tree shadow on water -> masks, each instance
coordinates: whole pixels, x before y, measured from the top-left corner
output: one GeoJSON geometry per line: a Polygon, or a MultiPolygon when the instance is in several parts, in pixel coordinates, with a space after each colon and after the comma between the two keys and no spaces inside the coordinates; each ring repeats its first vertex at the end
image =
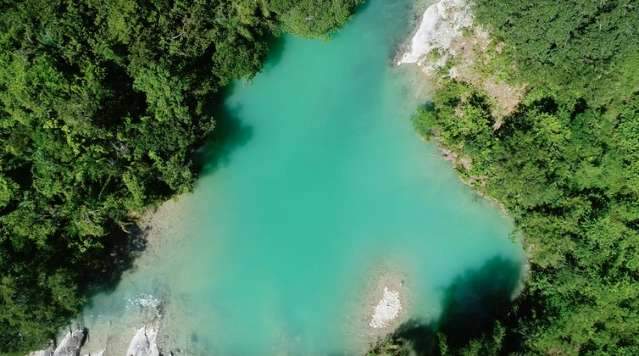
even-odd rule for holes
{"type": "MultiPolygon", "coordinates": [[[[109,238],[104,240],[104,248],[86,258],[92,262],[84,264],[91,267],[81,270],[81,280],[88,299],[88,305],[92,304],[92,297],[98,294],[110,294],[114,292],[119,284],[125,271],[133,272],[135,268],[134,261],[144,253],[147,243],[147,236],[151,231],[151,227],[138,225],[134,219],[120,223],[112,222],[109,228],[110,233],[109,238]]],[[[213,104],[205,111],[215,118],[215,127],[209,136],[200,143],[200,148],[193,153],[194,168],[200,177],[213,173],[220,167],[226,165],[230,162],[232,153],[238,148],[249,142],[253,134],[253,128],[244,124],[237,118],[242,107],[238,106],[230,107],[224,106],[223,102],[210,100],[213,104]]],[[[228,90],[219,97],[228,97],[228,90]]]]}
{"type": "Polygon", "coordinates": [[[442,313],[440,319],[434,322],[426,322],[418,320],[410,320],[399,327],[390,338],[394,344],[409,344],[411,349],[418,355],[442,355],[440,347],[444,341],[449,352],[461,349],[469,344],[472,340],[482,337],[493,330],[498,320],[502,320],[507,316],[513,305],[512,296],[521,281],[522,266],[519,261],[513,260],[498,256],[490,259],[479,268],[467,271],[456,278],[444,291],[442,313]]]}
{"type": "Polygon", "coordinates": [[[146,236],[151,229],[148,227],[143,227],[132,221],[120,224],[112,221],[108,231],[111,231],[108,239],[103,240],[104,248],[96,251],[94,254],[89,254],[86,258],[92,261],[92,263],[85,263],[88,267],[82,270],[83,277],[81,279],[87,287],[89,291],[89,296],[99,293],[109,293],[113,291],[119,283],[123,273],[128,270],[132,270],[134,261],[143,253],[146,248],[147,243],[146,236]]]}
{"type": "Polygon", "coordinates": [[[269,48],[267,57],[262,69],[261,72],[267,71],[275,67],[280,63],[287,45],[288,38],[282,34],[276,36],[271,36],[268,41],[268,46],[269,48]]]}
{"type": "MultiPolygon", "coordinates": [[[[242,105],[237,103],[231,106],[224,100],[229,97],[239,83],[235,82],[229,85],[216,96],[221,99],[209,101],[210,105],[204,110],[215,119],[215,126],[210,135],[204,139],[199,149],[195,151],[193,157],[196,171],[200,178],[212,174],[221,167],[229,164],[232,153],[249,142],[253,136],[253,128],[240,120],[242,105]]],[[[286,45],[286,38],[282,36],[270,36],[269,44],[268,60],[263,64],[262,71],[266,71],[278,64],[283,56],[286,45]]]]}
{"type": "Polygon", "coordinates": [[[215,119],[215,127],[211,135],[206,140],[200,149],[195,152],[194,159],[196,169],[201,177],[212,174],[221,167],[230,164],[232,153],[249,142],[253,135],[253,128],[242,122],[239,117],[242,107],[239,105],[230,106],[219,103],[213,109],[215,119]]]}

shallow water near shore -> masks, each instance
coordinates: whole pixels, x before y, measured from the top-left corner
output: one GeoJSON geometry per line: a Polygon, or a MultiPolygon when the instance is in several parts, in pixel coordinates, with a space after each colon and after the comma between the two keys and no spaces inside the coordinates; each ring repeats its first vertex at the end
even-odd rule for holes
{"type": "Polygon", "coordinates": [[[118,355],[141,322],[138,311],[156,299],[163,300],[160,344],[182,355],[332,355],[361,353],[369,342],[386,331],[370,330],[369,321],[382,286],[396,284],[402,299],[401,321],[416,319],[428,322],[437,320],[448,304],[480,310],[486,299],[483,290],[511,293],[520,278],[522,258],[521,248],[508,237],[513,227],[510,220],[460,182],[449,162],[444,161],[433,145],[424,143],[410,125],[410,116],[427,98],[428,86],[414,68],[398,68],[391,66],[395,49],[410,32],[414,1],[371,0],[330,42],[285,36],[259,75],[250,81],[234,83],[224,104],[219,132],[199,154],[204,170],[194,192],[162,208],[154,221],[148,249],[114,291],[94,296],[81,321],[92,330],[87,352],[107,346],[107,354],[118,355]]]}

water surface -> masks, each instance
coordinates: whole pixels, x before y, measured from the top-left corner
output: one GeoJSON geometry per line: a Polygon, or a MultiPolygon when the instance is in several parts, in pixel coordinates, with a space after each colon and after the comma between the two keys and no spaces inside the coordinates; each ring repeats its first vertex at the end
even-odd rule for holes
{"type": "MultiPolygon", "coordinates": [[[[444,162],[433,146],[422,142],[410,125],[410,116],[425,98],[421,93],[425,82],[413,69],[392,68],[391,63],[397,44],[408,35],[413,1],[372,0],[331,41],[309,40],[285,36],[262,72],[251,81],[235,83],[224,104],[220,132],[200,154],[204,163],[203,174],[194,191],[163,210],[148,250],[112,293],[98,295],[83,316],[95,335],[106,328],[112,337],[95,336],[91,344],[112,343],[133,334],[136,322],[125,322],[147,296],[164,299],[163,342],[178,346],[185,354],[256,355],[280,354],[307,355],[357,353],[368,339],[367,320],[371,311],[368,289],[380,275],[389,274],[405,278],[405,317],[437,321],[450,286],[490,264],[492,277],[484,280],[508,284],[517,279],[520,249],[507,238],[513,227],[504,216],[461,184],[449,162],[444,162]]],[[[481,287],[470,283],[459,298],[481,305],[481,299],[471,298],[481,287]]]]}

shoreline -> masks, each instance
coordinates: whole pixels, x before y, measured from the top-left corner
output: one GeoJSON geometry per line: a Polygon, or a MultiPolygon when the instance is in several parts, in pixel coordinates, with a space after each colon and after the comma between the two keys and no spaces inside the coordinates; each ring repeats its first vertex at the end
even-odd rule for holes
{"type": "MultiPolygon", "coordinates": [[[[445,145],[436,132],[430,139],[417,132],[420,138],[425,142],[434,144],[443,159],[451,163],[454,169],[458,171],[457,175],[464,184],[471,188],[474,193],[487,200],[509,218],[512,219],[507,209],[502,202],[491,196],[487,192],[473,183],[483,180],[482,177],[475,177],[468,175],[462,175],[462,171],[469,171],[472,167],[472,161],[452,148],[445,145]]],[[[429,61],[427,57],[431,51],[429,50],[420,54],[420,59],[415,62],[408,62],[396,63],[396,66],[413,65],[419,68],[419,72],[423,75],[423,79],[433,81],[435,92],[438,88],[437,82],[444,74],[430,70],[435,67],[425,66],[423,64],[429,61]]],[[[450,48],[446,47],[437,47],[438,50],[448,51],[448,61],[455,59],[455,52],[452,47],[456,45],[457,40],[461,40],[464,36],[461,32],[458,37],[453,38],[450,44],[450,48]]],[[[457,6],[466,0],[437,0],[428,7],[438,6],[439,4],[451,2],[457,6]]],[[[415,29],[411,38],[404,43],[410,43],[419,29],[415,29]]],[[[476,29],[476,25],[472,24],[467,29],[476,29]]],[[[423,22],[425,14],[421,16],[423,22]]]]}
{"type": "MultiPolygon", "coordinates": [[[[408,52],[415,50],[410,45],[415,41],[415,37],[423,26],[434,28],[433,24],[424,23],[428,12],[437,6],[441,17],[430,19],[435,22],[448,21],[462,21],[457,23],[448,25],[449,28],[457,28],[458,32],[451,37],[448,46],[436,46],[428,47],[419,54],[414,62],[395,61],[397,67],[408,65],[418,67],[423,80],[432,81],[434,91],[438,91],[438,82],[444,76],[451,76],[454,80],[455,67],[450,68],[448,72],[442,73],[442,69],[446,68],[449,63],[461,56],[465,62],[466,70],[471,70],[478,54],[474,52],[474,46],[480,46],[484,51],[490,35],[474,23],[473,15],[466,0],[438,0],[432,2],[419,18],[418,28],[411,32],[411,37],[404,41],[400,48],[408,48],[408,52]],[[441,58],[445,58],[445,62],[429,63],[432,50],[440,52],[441,58]],[[463,15],[446,13],[448,11],[463,11],[463,15]],[[467,24],[468,16],[472,21],[467,24]],[[468,30],[473,34],[463,33],[468,30]]],[[[502,201],[492,196],[482,187],[482,177],[474,177],[467,174],[472,167],[472,160],[450,147],[446,146],[435,131],[430,139],[417,132],[418,136],[426,143],[433,144],[443,160],[450,162],[460,181],[469,188],[473,194],[487,202],[501,212],[514,225],[513,235],[514,241],[521,245],[523,254],[521,275],[519,284],[513,292],[512,300],[516,299],[525,288],[531,269],[531,252],[532,246],[526,241],[526,237],[517,229],[514,219],[502,201]]],[[[519,100],[525,88],[513,88],[512,90],[519,100]]],[[[407,52],[396,54],[394,58],[406,57],[407,52]]],[[[500,117],[509,110],[499,110],[500,117]]],[[[469,80],[468,85],[477,86],[469,80]]],[[[437,33],[430,35],[436,37],[437,33]]],[[[464,77],[458,79],[464,81],[464,77]]],[[[498,99],[496,106],[500,104],[498,99]]]]}
{"type": "MultiPolygon", "coordinates": [[[[170,354],[171,347],[162,343],[168,338],[163,331],[163,326],[165,322],[165,311],[170,301],[160,292],[149,290],[142,294],[138,294],[127,299],[124,309],[113,315],[102,315],[90,309],[84,309],[70,324],[88,329],[88,336],[79,350],[81,355],[117,355],[124,354],[129,350],[139,350],[135,355],[156,355],[163,352],[170,354]],[[145,339],[139,336],[145,334],[144,330],[148,331],[146,335],[153,335],[152,340],[143,346],[145,339]]],[[[131,268],[123,272],[121,283],[129,278],[132,274],[151,267],[162,262],[170,248],[169,244],[179,243],[184,236],[176,232],[180,230],[187,212],[184,202],[191,193],[185,193],[174,197],[156,206],[147,208],[144,212],[137,217],[137,224],[140,230],[140,237],[145,247],[135,259],[131,268]]]]}

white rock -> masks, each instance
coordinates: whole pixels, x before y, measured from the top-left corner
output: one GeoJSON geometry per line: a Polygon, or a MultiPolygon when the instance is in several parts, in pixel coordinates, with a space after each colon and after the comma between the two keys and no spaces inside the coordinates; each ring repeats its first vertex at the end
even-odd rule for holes
{"type": "Polygon", "coordinates": [[[386,327],[399,316],[399,314],[402,309],[399,291],[390,290],[388,287],[384,287],[383,297],[375,307],[369,326],[373,328],[382,328],[386,327]]]}
{"type": "Polygon", "coordinates": [[[48,348],[48,349],[30,352],[27,356],[51,356],[53,355],[53,351],[52,348],[48,348]]]}
{"type": "Polygon", "coordinates": [[[82,355],[85,356],[103,356],[105,351],[106,350],[101,350],[96,353],[89,353],[82,355]]]}
{"type": "Polygon", "coordinates": [[[127,350],[126,356],[159,356],[159,350],[156,341],[158,330],[156,327],[151,327],[145,326],[139,329],[138,329],[135,335],[131,341],[127,350]]]}
{"type": "Polygon", "coordinates": [[[470,8],[465,0],[440,0],[428,7],[423,16],[419,28],[411,40],[409,50],[403,54],[397,64],[413,63],[434,69],[442,66],[446,63],[452,42],[457,38],[461,36],[464,29],[473,25],[473,19],[470,8]],[[428,53],[439,50],[441,57],[434,63],[424,63],[428,53]]]}
{"type": "Polygon", "coordinates": [[[85,340],[86,336],[86,329],[76,329],[65,334],[64,338],[62,339],[53,353],[53,356],[78,356],[81,348],[85,340]]]}

